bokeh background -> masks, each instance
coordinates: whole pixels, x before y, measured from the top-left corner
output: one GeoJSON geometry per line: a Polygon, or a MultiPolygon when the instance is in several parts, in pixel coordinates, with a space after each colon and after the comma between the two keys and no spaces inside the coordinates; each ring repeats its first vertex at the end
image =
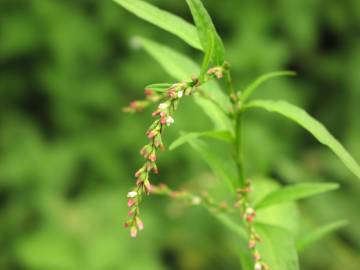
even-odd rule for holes
{"type": "MultiPolygon", "coordinates": [[[[140,20],[109,0],[0,0],[0,269],[11,270],[133,269],[162,270],[240,269],[236,237],[202,209],[186,209],[164,198],[149,198],[142,209],[146,228],[138,239],[131,239],[122,227],[126,212],[126,192],[134,183],[133,172],[142,163],[137,151],[145,142],[144,132],[151,120],[150,111],[136,115],[124,115],[120,109],[133,99],[142,97],[143,87],[151,83],[172,81],[144,51],[131,49],[130,40],[135,35],[141,35],[167,44],[200,61],[201,55],[176,38],[140,20]]],[[[347,148],[360,162],[360,0],[318,0],[226,1],[204,0],[226,45],[228,58],[232,64],[236,88],[240,89],[256,77],[264,73],[284,69],[296,70],[297,78],[278,79],[263,85],[257,97],[287,100],[303,107],[327,126],[332,133],[344,143],[347,148]]],[[[301,202],[299,207],[303,222],[314,226],[342,218],[349,219],[350,225],[312,247],[300,257],[302,269],[360,270],[360,184],[329,151],[320,145],[303,130],[279,117],[260,113],[249,115],[246,123],[245,140],[248,173],[271,176],[283,184],[304,181],[335,181],[342,184],[339,191],[301,202]]],[[[175,151],[162,153],[159,163],[161,174],[153,178],[154,183],[165,182],[175,188],[198,186],[214,188],[216,181],[203,161],[188,146],[175,151]]],[[[185,100],[176,115],[176,123],[166,136],[167,145],[181,130],[199,131],[211,128],[210,120],[189,100],[185,100]]],[[[191,16],[184,1],[151,0],[150,2],[190,20],[191,16]]]]}

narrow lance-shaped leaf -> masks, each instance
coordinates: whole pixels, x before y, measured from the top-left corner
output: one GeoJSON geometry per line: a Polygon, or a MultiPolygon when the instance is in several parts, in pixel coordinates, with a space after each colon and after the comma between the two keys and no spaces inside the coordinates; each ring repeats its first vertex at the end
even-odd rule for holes
{"type": "Polygon", "coordinates": [[[305,233],[307,234],[300,238],[296,241],[296,245],[298,252],[302,252],[304,249],[325,237],[330,234],[340,229],[348,224],[348,221],[344,220],[340,220],[340,221],[333,222],[320,227],[311,232],[305,233]]]}
{"type": "Polygon", "coordinates": [[[259,86],[268,80],[269,80],[273,78],[285,76],[295,76],[296,74],[295,72],[291,71],[276,71],[278,72],[273,72],[263,75],[258,78],[253,82],[243,91],[241,96],[242,102],[245,102],[253,93],[259,86]]]}
{"type": "MultiPolygon", "coordinates": [[[[199,74],[200,70],[199,66],[187,57],[176,51],[168,47],[148,39],[138,37],[134,39],[160,64],[169,75],[179,81],[188,80],[194,75],[199,74]]],[[[208,100],[198,96],[194,96],[195,101],[209,117],[214,124],[216,129],[223,130],[232,130],[232,124],[228,117],[218,107],[208,100]]],[[[225,111],[229,103],[227,99],[216,83],[210,83],[210,82],[201,87],[206,91],[206,93],[213,97],[222,107],[225,111]]]]}
{"type": "Polygon", "coordinates": [[[336,183],[302,183],[288,186],[275,190],[266,196],[254,206],[258,209],[267,207],[278,204],[297,200],[316,195],[322,193],[330,191],[338,188],[340,186],[336,183]]]}
{"type": "Polygon", "coordinates": [[[199,78],[200,83],[203,83],[204,79],[210,64],[214,51],[214,37],[210,30],[209,32],[208,30],[209,48],[208,47],[206,51],[205,54],[203,61],[199,78]]]}
{"type": "Polygon", "coordinates": [[[155,84],[147,85],[145,88],[145,89],[150,90],[157,92],[164,92],[172,86],[172,84],[164,83],[158,83],[160,84],[155,84]]]}
{"type": "Polygon", "coordinates": [[[257,100],[252,102],[245,106],[246,109],[251,108],[260,108],[265,109],[271,112],[275,112],[280,114],[290,119],[298,124],[308,131],[321,143],[329,147],[340,159],[350,171],[354,173],[360,179],[360,168],[358,164],[342,145],[335,139],[323,125],[300,108],[296,106],[283,101],[257,100]]]}
{"type": "Polygon", "coordinates": [[[205,52],[212,50],[212,39],[209,39],[209,32],[213,37],[213,51],[211,59],[212,62],[217,65],[222,65],[224,62],[225,54],[225,50],[221,39],[217,32],[210,16],[203,5],[201,0],[186,0],[188,4],[192,14],[196,27],[197,27],[200,41],[205,52]]]}
{"type": "Polygon", "coordinates": [[[183,134],[178,138],[174,141],[172,143],[169,147],[170,150],[173,150],[182,145],[194,139],[201,137],[207,137],[217,139],[226,142],[230,143],[233,142],[233,138],[230,132],[228,131],[207,131],[205,132],[195,132],[185,133],[183,134]]]}
{"type": "Polygon", "coordinates": [[[195,26],[189,23],[183,19],[173,14],[166,11],[160,9],[152,5],[145,1],[137,0],[113,0],[119,4],[130,12],[134,14],[142,19],[159,27],[177,36],[182,39],[191,46],[202,51],[202,47],[195,26]]]}
{"type": "Polygon", "coordinates": [[[292,236],[289,232],[284,229],[278,227],[265,224],[256,224],[256,229],[262,240],[260,244],[259,242],[258,248],[263,260],[269,265],[269,269],[284,270],[299,270],[299,266],[298,257],[295,246],[295,243],[292,236]]]}

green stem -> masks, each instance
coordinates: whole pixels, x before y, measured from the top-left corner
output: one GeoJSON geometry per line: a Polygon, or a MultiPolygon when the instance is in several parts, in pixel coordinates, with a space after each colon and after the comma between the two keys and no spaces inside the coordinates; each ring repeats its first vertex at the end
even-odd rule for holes
{"type": "Polygon", "coordinates": [[[230,67],[228,63],[224,63],[224,77],[230,100],[232,102],[232,106],[234,118],[235,139],[234,144],[235,151],[234,157],[238,173],[239,183],[242,188],[246,186],[245,176],[244,175],[242,147],[242,113],[240,101],[238,97],[239,95],[235,91],[232,82],[230,67]]]}
{"type": "Polygon", "coordinates": [[[239,178],[240,185],[241,187],[245,187],[246,183],[245,184],[244,168],[243,164],[242,143],[242,115],[241,111],[237,110],[236,112],[235,123],[235,146],[234,144],[235,150],[235,160],[239,178]]]}
{"type": "Polygon", "coordinates": [[[232,79],[231,74],[229,69],[225,69],[224,72],[224,77],[227,89],[230,96],[236,93],[235,92],[235,91],[232,84],[232,79]]]}

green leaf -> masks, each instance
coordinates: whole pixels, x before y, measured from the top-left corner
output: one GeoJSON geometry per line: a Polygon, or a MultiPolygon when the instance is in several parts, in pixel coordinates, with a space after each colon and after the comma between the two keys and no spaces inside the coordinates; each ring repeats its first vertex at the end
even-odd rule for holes
{"type": "MultiPolygon", "coordinates": [[[[188,80],[193,75],[199,74],[200,70],[199,66],[187,57],[176,51],[168,47],[153,41],[141,37],[137,37],[136,40],[154,59],[160,63],[160,64],[168,74],[177,80],[180,81],[188,80]]],[[[200,106],[212,121],[214,123],[215,129],[224,130],[232,130],[232,124],[228,117],[218,107],[208,100],[194,95],[194,99],[198,106],[200,106]]],[[[225,111],[229,105],[227,98],[216,83],[210,82],[202,86],[203,89],[219,103],[225,111]]]]}
{"type": "Polygon", "coordinates": [[[214,48],[212,54],[211,61],[215,64],[221,66],[224,62],[225,54],[225,50],[221,39],[217,32],[210,16],[203,5],[201,0],[186,0],[191,12],[198,31],[200,41],[205,52],[212,51],[212,47],[214,48]],[[209,39],[209,33],[210,33],[213,38],[209,39]],[[212,40],[214,44],[211,44],[212,40]]]}
{"type": "Polygon", "coordinates": [[[192,139],[188,141],[192,148],[194,148],[201,156],[218,177],[226,183],[230,191],[234,193],[236,188],[239,187],[239,183],[238,183],[235,170],[231,167],[229,162],[224,162],[217,156],[213,153],[208,145],[204,142],[199,139],[192,139]]]}
{"type": "Polygon", "coordinates": [[[259,251],[263,259],[268,265],[269,269],[284,270],[299,270],[299,266],[298,257],[296,250],[294,241],[292,235],[288,231],[278,227],[270,225],[264,224],[256,224],[256,229],[258,233],[262,238],[262,242],[258,246],[259,251]]]}
{"type": "Polygon", "coordinates": [[[271,112],[275,112],[280,114],[286,117],[295,122],[307,130],[321,143],[329,147],[340,159],[350,171],[354,173],[360,179],[360,168],[356,161],[352,157],[347,151],[328,131],[323,125],[300,108],[284,101],[256,100],[245,106],[245,108],[260,108],[265,109],[271,112]]]}
{"type": "Polygon", "coordinates": [[[322,193],[336,189],[340,186],[336,183],[302,183],[288,186],[278,189],[274,191],[269,194],[254,206],[258,209],[267,207],[278,204],[297,200],[301,199],[322,193]]]}
{"type": "Polygon", "coordinates": [[[169,89],[172,85],[173,84],[164,83],[160,83],[158,84],[154,84],[148,85],[144,88],[147,89],[148,89],[158,92],[164,92],[169,89]]]}
{"type": "MultiPolygon", "coordinates": [[[[257,209],[257,213],[256,222],[264,223],[284,228],[289,231],[294,235],[297,235],[299,232],[299,212],[297,206],[294,202],[289,202],[281,204],[275,205],[272,207],[257,209]]],[[[249,198],[253,203],[255,205],[262,200],[267,196],[276,190],[282,187],[281,186],[278,181],[270,178],[256,177],[253,180],[254,193],[253,191],[249,196],[249,198]]]]}
{"type": "Polygon", "coordinates": [[[202,51],[202,47],[195,27],[183,19],[173,14],[166,11],[160,9],[144,1],[138,0],[113,0],[119,4],[130,12],[134,14],[144,20],[157,26],[162,29],[171,33],[177,36],[182,39],[191,46],[202,51]]]}
{"type": "Polygon", "coordinates": [[[196,132],[184,133],[178,138],[174,141],[172,143],[168,149],[173,150],[185,143],[186,143],[193,139],[201,137],[208,137],[213,138],[224,141],[229,143],[233,142],[233,138],[230,132],[228,131],[218,131],[214,130],[216,131],[196,132]]]}
{"type": "Polygon", "coordinates": [[[210,33],[212,32],[208,31],[209,47],[205,54],[203,61],[202,68],[201,66],[201,71],[199,76],[199,80],[201,84],[204,82],[204,79],[208,69],[211,62],[214,51],[214,36],[210,33]]]}
{"type": "Polygon", "coordinates": [[[276,72],[272,72],[259,77],[246,88],[242,93],[241,100],[244,102],[248,99],[259,86],[268,80],[272,79],[273,78],[284,76],[295,76],[296,74],[295,72],[291,71],[278,71],[276,72]]]}
{"type": "Polygon", "coordinates": [[[311,245],[330,234],[339,229],[343,227],[348,225],[348,221],[344,220],[340,220],[322,226],[318,228],[313,231],[308,233],[296,241],[296,246],[299,253],[303,251],[306,248],[311,245]]]}

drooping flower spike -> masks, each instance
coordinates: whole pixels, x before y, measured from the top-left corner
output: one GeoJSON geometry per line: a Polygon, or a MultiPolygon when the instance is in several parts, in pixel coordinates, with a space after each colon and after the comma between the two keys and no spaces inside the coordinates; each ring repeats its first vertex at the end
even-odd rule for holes
{"type": "MultiPolygon", "coordinates": [[[[161,96],[164,100],[159,104],[157,108],[152,114],[152,116],[157,118],[150,126],[146,132],[148,143],[140,149],[140,153],[145,159],[145,163],[135,172],[136,182],[136,188],[128,193],[128,206],[130,209],[128,213],[128,219],[125,223],[125,227],[130,228],[130,234],[132,237],[136,237],[139,230],[143,229],[144,225],[139,216],[140,212],[139,206],[144,195],[150,194],[152,187],[149,178],[151,172],[158,173],[158,168],[156,163],[157,159],[157,151],[165,149],[162,138],[165,128],[170,126],[175,122],[173,115],[177,108],[180,100],[186,92],[189,95],[196,91],[197,80],[193,80],[190,82],[176,83],[169,88],[161,96]]],[[[127,111],[139,111],[145,107],[144,103],[133,103],[127,111]],[[137,104],[141,104],[141,107],[137,107],[137,104]]],[[[145,92],[148,98],[153,96],[154,92],[150,89],[146,89],[145,92]]],[[[152,98],[152,100],[147,100],[146,106],[150,104],[150,102],[157,99],[152,98]]]]}

